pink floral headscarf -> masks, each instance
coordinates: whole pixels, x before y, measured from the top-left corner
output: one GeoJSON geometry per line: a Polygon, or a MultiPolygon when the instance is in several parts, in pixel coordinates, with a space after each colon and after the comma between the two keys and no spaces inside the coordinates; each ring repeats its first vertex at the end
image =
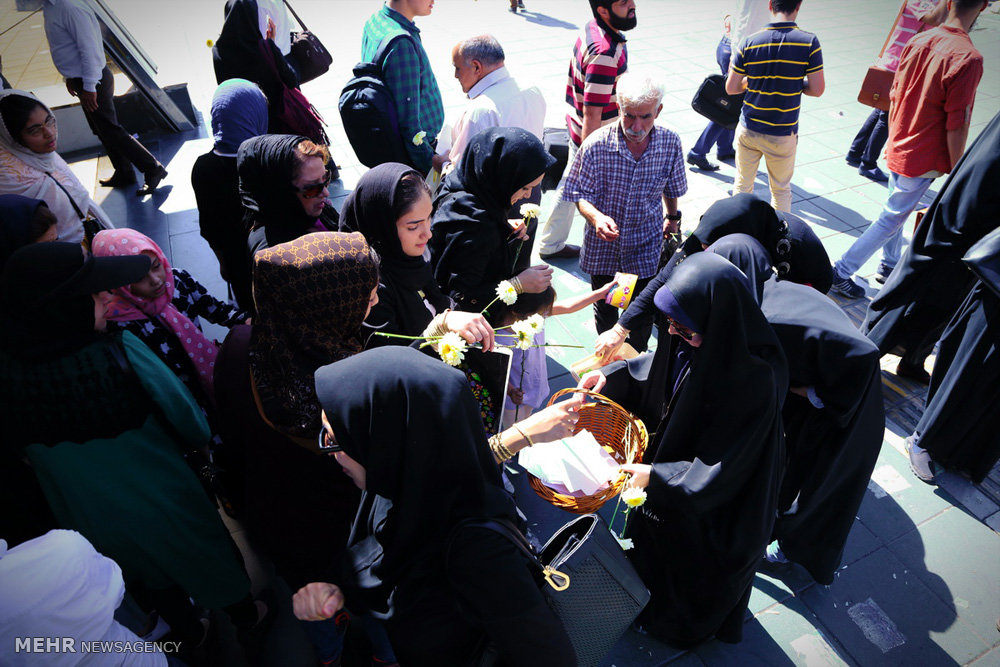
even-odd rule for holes
{"type": "Polygon", "coordinates": [[[175,288],[174,278],[170,264],[159,246],[147,236],[133,229],[122,228],[101,231],[94,238],[91,250],[96,257],[136,255],[148,250],[154,253],[163,267],[165,275],[165,289],[163,294],[155,299],[147,299],[133,294],[129,285],[114,289],[108,307],[107,320],[122,322],[145,319],[157,319],[173,333],[190,359],[197,372],[198,378],[208,395],[214,399],[213,373],[215,360],[218,354],[218,344],[204,336],[200,328],[172,304],[175,288]]]}

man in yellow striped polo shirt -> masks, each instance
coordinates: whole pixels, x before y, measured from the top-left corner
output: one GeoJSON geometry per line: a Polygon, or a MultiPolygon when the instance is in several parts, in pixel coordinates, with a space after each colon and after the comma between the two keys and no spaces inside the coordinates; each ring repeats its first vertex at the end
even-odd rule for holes
{"type": "Polygon", "coordinates": [[[799,113],[802,94],[819,97],[825,88],[821,47],[815,35],[799,29],[795,22],[802,0],[769,0],[773,21],[760,31],[746,37],[734,52],[726,84],[727,92],[734,95],[746,91],[740,124],[736,134],[736,161],[737,173],[733,193],[752,193],[757,169],[762,156],[765,160],[771,194],[771,204],[776,210],[791,212],[791,185],[797,142],[799,113]]]}

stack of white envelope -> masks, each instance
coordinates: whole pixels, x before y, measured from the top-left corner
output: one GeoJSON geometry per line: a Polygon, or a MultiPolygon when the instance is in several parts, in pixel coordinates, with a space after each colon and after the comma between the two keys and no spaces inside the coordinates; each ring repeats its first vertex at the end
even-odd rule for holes
{"type": "Polygon", "coordinates": [[[575,436],[549,443],[540,443],[519,452],[519,465],[558,493],[576,496],[589,496],[608,487],[619,475],[619,464],[596,440],[590,432],[583,430],[575,436]]]}

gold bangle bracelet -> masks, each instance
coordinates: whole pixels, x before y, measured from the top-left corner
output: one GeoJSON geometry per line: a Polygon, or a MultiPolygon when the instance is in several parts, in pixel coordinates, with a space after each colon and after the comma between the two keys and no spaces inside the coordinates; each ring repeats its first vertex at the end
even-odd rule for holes
{"type": "Polygon", "coordinates": [[[519,427],[515,424],[511,425],[525,440],[529,444],[526,446],[534,446],[534,443],[528,435],[519,427]]]}
{"type": "Polygon", "coordinates": [[[515,292],[520,295],[525,291],[522,284],[518,277],[514,275],[509,281],[514,288],[515,292]]]}
{"type": "Polygon", "coordinates": [[[490,437],[488,441],[491,450],[497,463],[499,464],[511,459],[514,455],[503,443],[501,434],[497,434],[490,437]]]}

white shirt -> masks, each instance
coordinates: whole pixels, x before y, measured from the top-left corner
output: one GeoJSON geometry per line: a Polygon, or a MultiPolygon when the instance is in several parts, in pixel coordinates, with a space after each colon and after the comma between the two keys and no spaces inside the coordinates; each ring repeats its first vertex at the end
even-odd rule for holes
{"type": "Polygon", "coordinates": [[[470,139],[482,130],[492,127],[520,127],[542,139],[546,104],[543,96],[537,87],[522,89],[502,65],[479,80],[467,93],[470,101],[453,131],[449,159],[453,163],[457,163],[470,139]]]}
{"type": "Polygon", "coordinates": [[[65,79],[82,78],[84,91],[95,92],[107,62],[103,46],[103,40],[99,24],[96,16],[85,0],[46,0],[44,6],[44,28],[49,45],[51,58],[56,68],[65,79]]]}
{"type": "Polygon", "coordinates": [[[265,38],[267,30],[267,17],[271,18],[276,25],[274,43],[283,55],[289,55],[291,44],[291,22],[283,0],[257,0],[259,25],[261,36],[265,38]]]}
{"type": "Polygon", "coordinates": [[[738,50],[742,41],[747,37],[759,31],[772,20],[768,0],[738,0],[736,13],[733,18],[731,26],[731,37],[732,47],[734,52],[738,50]]]}
{"type": "Polygon", "coordinates": [[[83,641],[140,642],[139,637],[115,621],[114,614],[122,600],[125,590],[120,568],[114,561],[102,555],[79,533],[68,530],[54,530],[8,550],[5,540],[0,540],[0,640],[0,663],[28,666],[165,667],[167,663],[164,653],[154,652],[87,653],[82,650],[83,641]],[[15,655],[15,639],[27,637],[59,638],[61,647],[70,647],[64,640],[71,640],[74,651],[22,652],[15,655]]]}

